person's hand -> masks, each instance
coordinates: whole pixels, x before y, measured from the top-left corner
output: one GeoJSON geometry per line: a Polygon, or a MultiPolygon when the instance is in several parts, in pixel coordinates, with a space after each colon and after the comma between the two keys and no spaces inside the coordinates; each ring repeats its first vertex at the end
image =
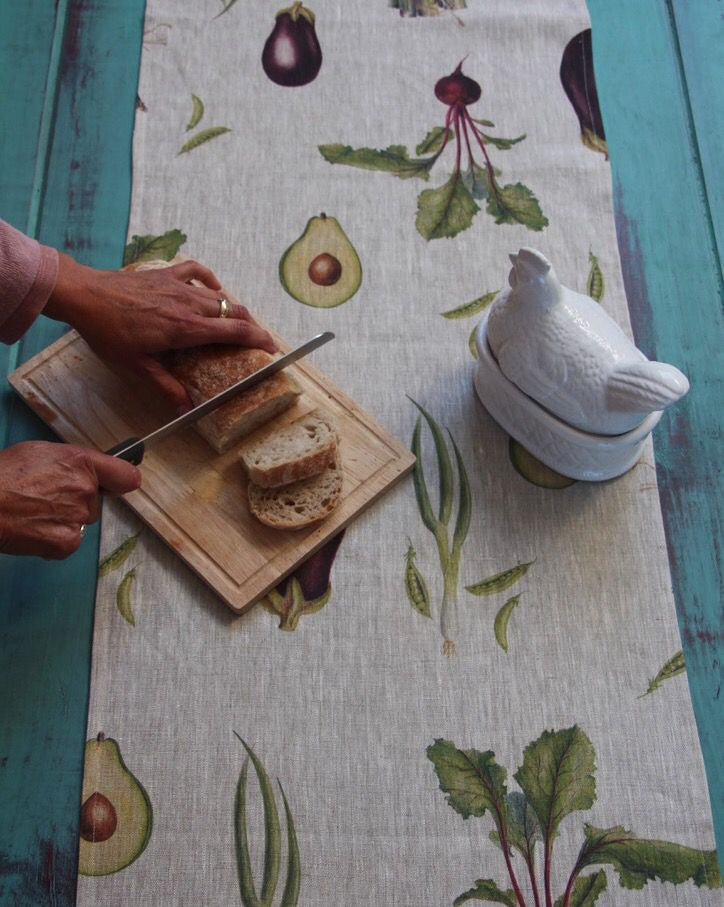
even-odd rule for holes
{"type": "Polygon", "coordinates": [[[99,493],[115,495],[135,490],[141,483],[140,472],[135,466],[97,451],[67,444],[41,441],[30,441],[15,444],[0,452],[0,552],[18,555],[36,555],[46,559],[62,559],[73,553],[81,545],[81,526],[97,521],[99,515],[99,493]]]}
{"type": "Polygon", "coordinates": [[[101,271],[78,264],[68,256],[60,253],[58,281],[44,312],[49,317],[67,322],[79,332],[96,354],[112,365],[131,370],[145,377],[180,411],[190,408],[191,402],[184,388],[163,366],[157,355],[165,351],[213,343],[224,343],[261,348],[273,353],[277,347],[270,334],[257,324],[244,306],[231,304],[227,318],[219,318],[220,283],[210,270],[191,260],[157,270],[101,271]],[[192,280],[200,282],[202,286],[190,284],[192,280]]]}

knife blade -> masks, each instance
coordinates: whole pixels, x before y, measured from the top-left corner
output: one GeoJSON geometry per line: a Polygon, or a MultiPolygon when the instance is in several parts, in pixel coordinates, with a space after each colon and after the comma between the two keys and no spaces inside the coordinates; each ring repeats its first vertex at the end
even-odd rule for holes
{"type": "Polygon", "coordinates": [[[139,465],[143,458],[146,448],[179,429],[191,424],[238,394],[252,387],[296,361],[334,338],[334,333],[327,331],[317,335],[286,354],[276,359],[180,416],[162,426],[142,438],[132,437],[120,442],[107,450],[105,454],[125,460],[135,465],[139,465]]]}

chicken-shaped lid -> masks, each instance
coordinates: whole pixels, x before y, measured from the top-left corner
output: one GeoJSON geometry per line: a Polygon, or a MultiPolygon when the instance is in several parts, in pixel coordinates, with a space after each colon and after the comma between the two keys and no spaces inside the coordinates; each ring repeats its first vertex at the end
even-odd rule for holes
{"type": "Polygon", "coordinates": [[[539,251],[524,247],[510,257],[513,266],[509,274],[510,287],[499,294],[492,304],[488,319],[487,334],[491,350],[503,374],[529,396],[570,425],[592,433],[607,435],[621,434],[637,426],[649,413],[660,410],[682,397],[689,389],[688,379],[674,366],[647,359],[593,298],[562,286],[551,264],[539,251]]]}

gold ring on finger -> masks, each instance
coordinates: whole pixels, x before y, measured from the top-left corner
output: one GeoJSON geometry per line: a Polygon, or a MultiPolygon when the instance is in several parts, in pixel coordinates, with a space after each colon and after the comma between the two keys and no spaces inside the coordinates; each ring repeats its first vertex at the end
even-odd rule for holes
{"type": "Polygon", "coordinates": [[[219,306],[218,317],[221,318],[226,318],[229,314],[230,310],[230,306],[228,301],[224,296],[219,297],[217,301],[219,306]]]}

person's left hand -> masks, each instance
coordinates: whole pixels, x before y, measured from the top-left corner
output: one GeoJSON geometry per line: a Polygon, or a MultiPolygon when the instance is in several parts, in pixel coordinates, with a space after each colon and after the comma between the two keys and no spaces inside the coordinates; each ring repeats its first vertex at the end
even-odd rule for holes
{"type": "Polygon", "coordinates": [[[68,256],[60,254],[58,281],[44,312],[49,317],[67,322],[79,332],[96,354],[111,364],[142,375],[160,390],[178,411],[190,409],[191,402],[185,389],[164,367],[156,355],[165,351],[213,343],[227,343],[276,351],[276,345],[270,334],[259,326],[244,306],[230,304],[227,318],[219,318],[220,283],[210,270],[191,260],[157,270],[101,271],[78,264],[68,256]],[[203,286],[191,285],[191,280],[199,281],[203,286]]]}

